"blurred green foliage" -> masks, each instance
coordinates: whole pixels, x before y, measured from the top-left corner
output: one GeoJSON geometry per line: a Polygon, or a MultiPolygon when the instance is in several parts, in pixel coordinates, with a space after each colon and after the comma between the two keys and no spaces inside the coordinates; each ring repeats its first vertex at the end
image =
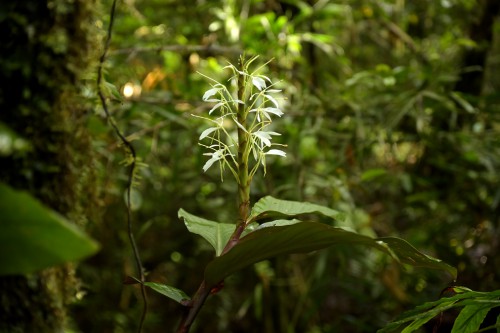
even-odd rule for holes
{"type": "MultiPolygon", "coordinates": [[[[459,268],[458,284],[480,291],[498,289],[500,192],[500,82],[498,77],[500,37],[497,1],[461,0],[426,1],[376,0],[313,1],[205,0],[132,0],[119,3],[105,78],[123,96],[110,98],[114,119],[136,148],[146,167],[140,169],[141,183],[133,189],[135,230],[149,281],[176,286],[186,291],[194,291],[212,254],[208,245],[188,233],[176,215],[179,208],[216,221],[234,223],[237,209],[226,203],[233,202],[235,183],[229,178],[220,184],[218,170],[201,171],[205,161],[197,140],[205,125],[190,114],[202,114],[210,109],[200,99],[209,86],[199,72],[223,82],[231,73],[222,69],[230,60],[233,64],[241,52],[259,55],[261,60],[273,59],[266,74],[284,90],[280,102],[286,115],[274,123],[288,146],[286,159],[269,159],[265,178],[257,177],[252,192],[252,202],[267,194],[285,199],[314,202],[346,213],[348,222],[356,231],[372,236],[401,236],[418,248],[459,268]]],[[[320,252],[264,261],[226,280],[223,291],[210,298],[200,314],[194,332],[374,332],[405,309],[439,297],[439,291],[452,282],[443,274],[399,267],[375,251],[341,246],[320,252]]],[[[96,99],[95,116],[88,121],[104,186],[101,202],[106,208],[103,221],[92,225],[91,232],[102,246],[101,252],[79,268],[88,294],[75,307],[75,326],[82,332],[131,332],[137,324],[140,307],[137,289],[119,284],[123,276],[134,274],[125,227],[124,193],[127,173],[119,163],[124,157],[96,99]]],[[[151,293],[146,332],[162,332],[175,326],[181,312],[179,305],[151,293]]],[[[98,26],[105,30],[111,1],[103,0],[98,26]]],[[[87,98],[96,98],[90,74],[87,98]]]]}

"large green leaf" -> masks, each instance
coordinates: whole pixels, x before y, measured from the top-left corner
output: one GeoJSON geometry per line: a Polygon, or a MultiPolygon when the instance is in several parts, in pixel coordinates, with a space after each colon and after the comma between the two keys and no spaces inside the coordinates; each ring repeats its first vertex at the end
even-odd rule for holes
{"type": "Polygon", "coordinates": [[[303,214],[318,213],[337,220],[343,220],[345,217],[343,213],[337,211],[327,207],[311,203],[284,200],[273,198],[275,197],[267,196],[262,198],[253,206],[249,220],[252,222],[266,218],[273,218],[285,216],[295,216],[303,214]]]}
{"type": "Polygon", "coordinates": [[[216,258],[209,263],[205,271],[205,278],[209,286],[215,284],[237,271],[249,265],[278,255],[308,252],[325,248],[336,244],[363,245],[372,247],[394,256],[402,262],[409,263],[413,265],[446,270],[454,275],[456,272],[454,268],[439,260],[425,256],[412,247],[403,240],[395,238],[376,239],[340,228],[314,222],[301,222],[290,225],[282,226],[271,226],[259,229],[243,237],[228,253],[216,258]],[[405,251],[397,251],[401,248],[405,251]]]}
{"type": "Polygon", "coordinates": [[[15,190],[4,184],[0,184],[0,210],[1,214],[0,225],[0,275],[23,274],[34,272],[47,267],[81,259],[94,253],[98,250],[99,245],[60,215],[46,207],[27,193],[15,190]]]}
{"type": "Polygon", "coordinates": [[[182,218],[188,230],[192,233],[200,235],[214,247],[217,257],[221,254],[225,246],[235,229],[235,224],[220,223],[195,216],[182,209],[180,209],[178,213],[179,218],[182,218]]]}

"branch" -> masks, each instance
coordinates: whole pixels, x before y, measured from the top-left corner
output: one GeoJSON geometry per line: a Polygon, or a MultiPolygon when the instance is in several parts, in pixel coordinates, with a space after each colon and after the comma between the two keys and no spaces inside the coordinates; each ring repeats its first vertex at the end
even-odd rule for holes
{"type": "Polygon", "coordinates": [[[200,286],[192,300],[190,305],[187,311],[182,318],[178,328],[177,333],[185,333],[189,332],[191,326],[210,293],[211,289],[207,287],[205,280],[203,280],[200,286]]]}
{"type": "Polygon", "coordinates": [[[218,46],[210,44],[206,45],[169,45],[154,47],[137,47],[117,49],[109,52],[113,55],[124,54],[130,54],[145,53],[154,52],[158,53],[160,52],[169,51],[181,53],[187,53],[200,52],[209,54],[213,55],[224,54],[229,54],[238,55],[242,53],[242,50],[236,47],[218,46]]]}
{"type": "Polygon", "coordinates": [[[131,142],[127,140],[125,136],[117,126],[111,117],[105,97],[101,87],[103,79],[103,68],[109,48],[111,39],[117,0],[113,0],[110,16],[110,20],[109,24],[103,53],[99,61],[97,77],[97,89],[99,98],[108,121],[115,133],[131,155],[132,159],[130,166],[128,177],[126,197],[127,201],[127,229],[130,243],[132,247],[137,268],[139,273],[141,284],[141,293],[143,301],[143,310],[139,324],[138,332],[141,333],[147,311],[148,306],[144,282],[145,278],[139,253],[132,230],[131,205],[131,191],[137,159],[135,150],[131,142]]]}
{"type": "Polygon", "coordinates": [[[391,21],[382,19],[380,22],[393,36],[397,38],[407,46],[419,59],[423,63],[428,65],[429,61],[424,53],[420,51],[416,44],[410,35],[409,35],[398,26],[398,25],[391,21]]]}

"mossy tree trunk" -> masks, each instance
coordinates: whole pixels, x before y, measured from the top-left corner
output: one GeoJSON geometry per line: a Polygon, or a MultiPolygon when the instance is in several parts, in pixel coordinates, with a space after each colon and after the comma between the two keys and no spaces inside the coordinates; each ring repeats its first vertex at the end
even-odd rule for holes
{"type": "MultiPolygon", "coordinates": [[[[4,142],[4,149],[0,149],[0,180],[16,188],[26,190],[45,204],[65,216],[79,226],[83,227],[95,206],[96,179],[92,166],[90,139],[86,131],[85,119],[93,113],[81,95],[85,75],[90,72],[96,56],[98,38],[93,17],[97,0],[26,0],[22,1],[3,1],[0,5],[0,85],[0,129],[13,131],[28,144],[22,147],[4,142]]],[[[66,323],[66,307],[75,297],[78,286],[74,267],[68,264],[63,267],[52,268],[27,276],[9,276],[0,278],[0,332],[62,332],[66,323]]]]}

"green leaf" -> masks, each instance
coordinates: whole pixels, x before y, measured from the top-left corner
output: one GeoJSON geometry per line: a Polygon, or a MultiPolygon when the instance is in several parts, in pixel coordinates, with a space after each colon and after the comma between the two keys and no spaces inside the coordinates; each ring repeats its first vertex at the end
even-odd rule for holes
{"type": "Polygon", "coordinates": [[[253,207],[248,221],[251,222],[266,218],[270,218],[288,216],[295,216],[303,214],[315,213],[319,213],[335,220],[342,220],[345,218],[344,214],[330,208],[312,203],[283,200],[274,198],[270,196],[266,196],[258,201],[253,207]]]}
{"type": "Polygon", "coordinates": [[[489,304],[473,304],[464,307],[456,319],[452,329],[451,333],[472,333],[478,330],[481,324],[485,318],[490,309],[491,308],[489,304]]]}
{"type": "Polygon", "coordinates": [[[191,214],[182,209],[180,209],[178,213],[178,217],[183,219],[188,230],[192,233],[200,235],[214,247],[217,256],[219,256],[224,248],[235,229],[235,224],[220,223],[201,218],[191,214]]]}
{"type": "Polygon", "coordinates": [[[41,269],[71,261],[79,260],[92,254],[98,250],[98,244],[87,236],[74,225],[67,221],[64,217],[44,206],[37,200],[27,193],[15,190],[4,184],[0,184],[0,211],[2,216],[0,226],[0,275],[32,273],[41,269]]]}
{"type": "Polygon", "coordinates": [[[447,270],[455,280],[457,276],[457,269],[437,259],[431,257],[427,255],[420,252],[408,242],[402,239],[394,237],[382,237],[377,239],[382,241],[388,245],[390,249],[394,252],[402,263],[408,264],[417,267],[437,268],[447,270]],[[440,267],[436,267],[437,264],[440,267]]]}
{"type": "Polygon", "coordinates": [[[150,282],[145,282],[144,285],[165,296],[183,305],[185,305],[190,299],[190,297],[183,291],[177,288],[167,285],[158,283],[150,282]]]}
{"type": "Polygon", "coordinates": [[[422,314],[401,331],[401,333],[410,333],[415,331],[425,324],[441,312],[441,311],[436,310],[434,311],[430,311],[422,314]]]}
{"type": "Polygon", "coordinates": [[[116,100],[121,101],[124,99],[118,90],[118,89],[115,85],[109,82],[103,82],[103,85],[101,85],[101,89],[102,89],[104,94],[109,97],[113,96],[116,100]]]}
{"type": "Polygon", "coordinates": [[[259,229],[241,238],[239,242],[228,252],[209,263],[205,271],[205,279],[209,285],[214,285],[235,272],[249,265],[275,256],[294,253],[301,253],[313,251],[339,244],[347,244],[352,245],[356,244],[370,246],[391,255],[396,256],[398,260],[420,266],[437,269],[452,270],[450,266],[436,259],[432,259],[420,253],[415,249],[411,250],[404,241],[396,238],[389,238],[389,244],[385,243],[385,239],[376,239],[340,228],[314,222],[301,222],[290,225],[282,226],[271,226],[259,229]],[[403,249],[402,253],[398,253],[398,249],[403,249]],[[390,247],[396,245],[394,249],[390,247]]]}
{"type": "MultiPolygon", "coordinates": [[[[460,307],[464,307],[464,311],[469,306],[487,307],[490,309],[494,307],[500,306],[500,302],[498,299],[500,296],[500,290],[489,292],[476,292],[464,287],[449,287],[459,293],[451,297],[444,297],[436,301],[426,303],[404,313],[382,329],[378,330],[377,333],[402,332],[409,333],[414,331],[433,318],[442,312],[451,308],[460,307]],[[401,332],[401,326],[409,325],[401,332]]],[[[467,318],[471,318],[471,314],[474,308],[470,308],[464,315],[459,314],[464,317],[460,321],[467,322],[467,318]]],[[[462,332],[465,326],[459,323],[460,327],[455,332],[462,332]]],[[[471,332],[477,331],[473,329],[471,332]]],[[[475,319],[480,320],[479,317],[475,319]]]]}
{"type": "Polygon", "coordinates": [[[414,309],[404,313],[394,321],[383,328],[377,331],[377,333],[401,332],[409,333],[414,331],[436,316],[437,315],[446,310],[452,308],[459,299],[455,297],[443,298],[437,301],[424,303],[425,304],[419,306],[414,309]],[[403,325],[407,324],[411,324],[402,331],[399,328],[403,325]]]}
{"type": "Polygon", "coordinates": [[[361,181],[368,181],[373,179],[387,174],[387,170],[386,169],[376,168],[374,169],[370,169],[364,172],[361,176],[361,181]]]}

